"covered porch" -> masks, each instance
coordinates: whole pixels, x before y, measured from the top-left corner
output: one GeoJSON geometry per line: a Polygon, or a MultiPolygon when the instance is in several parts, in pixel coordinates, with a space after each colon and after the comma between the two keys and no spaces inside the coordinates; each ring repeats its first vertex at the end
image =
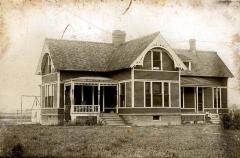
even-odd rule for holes
{"type": "Polygon", "coordinates": [[[182,113],[192,113],[205,114],[206,112],[213,113],[226,113],[228,112],[227,99],[227,86],[223,83],[218,80],[208,79],[209,78],[191,77],[186,77],[181,79],[181,109],[182,113]]]}
{"type": "Polygon", "coordinates": [[[81,78],[73,79],[64,83],[64,105],[65,117],[65,121],[75,120],[77,116],[95,116],[99,117],[100,113],[117,113],[118,111],[117,107],[118,99],[117,90],[118,92],[118,84],[112,80],[108,78],[102,77],[79,77],[81,78]]]}

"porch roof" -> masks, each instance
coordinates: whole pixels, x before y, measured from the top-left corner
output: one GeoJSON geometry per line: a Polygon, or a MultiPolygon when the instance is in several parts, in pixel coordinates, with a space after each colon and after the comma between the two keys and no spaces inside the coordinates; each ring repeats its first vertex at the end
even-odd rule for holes
{"type": "Polygon", "coordinates": [[[72,82],[76,83],[106,83],[115,84],[119,83],[117,81],[107,77],[95,77],[92,76],[88,77],[81,77],[75,78],[68,80],[63,81],[67,83],[68,82],[74,81],[72,82]]]}
{"type": "Polygon", "coordinates": [[[223,86],[221,80],[214,78],[209,78],[193,77],[181,77],[181,86],[208,86],[210,87],[223,86]]]}

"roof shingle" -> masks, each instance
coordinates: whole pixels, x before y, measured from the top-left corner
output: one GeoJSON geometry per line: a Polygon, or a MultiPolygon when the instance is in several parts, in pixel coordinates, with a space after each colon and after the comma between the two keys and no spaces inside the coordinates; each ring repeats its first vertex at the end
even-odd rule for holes
{"type": "Polygon", "coordinates": [[[175,49],[175,51],[177,54],[183,61],[187,59],[186,58],[190,60],[191,62],[191,71],[184,71],[180,74],[187,76],[196,76],[215,77],[233,77],[233,75],[217,54],[216,52],[204,51],[198,51],[197,49],[196,53],[191,52],[190,50],[182,49],[175,49]]]}

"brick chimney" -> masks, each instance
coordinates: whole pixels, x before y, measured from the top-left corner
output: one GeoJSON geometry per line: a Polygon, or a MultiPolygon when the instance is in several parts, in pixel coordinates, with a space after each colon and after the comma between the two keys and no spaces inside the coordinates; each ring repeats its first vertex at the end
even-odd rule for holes
{"type": "Polygon", "coordinates": [[[114,30],[112,33],[112,42],[115,47],[119,46],[120,45],[125,42],[126,34],[124,31],[118,30],[114,30]]]}
{"type": "Polygon", "coordinates": [[[189,48],[191,52],[196,53],[196,40],[194,39],[190,39],[189,42],[189,48]]]}

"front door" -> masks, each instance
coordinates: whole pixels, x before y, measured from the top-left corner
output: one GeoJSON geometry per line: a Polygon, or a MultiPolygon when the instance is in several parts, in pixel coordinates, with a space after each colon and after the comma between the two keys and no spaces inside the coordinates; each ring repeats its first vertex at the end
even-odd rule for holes
{"type": "Polygon", "coordinates": [[[117,87],[115,86],[101,86],[100,89],[100,108],[101,112],[104,112],[109,113],[114,112],[114,113],[116,112],[117,98],[117,87]]]}

